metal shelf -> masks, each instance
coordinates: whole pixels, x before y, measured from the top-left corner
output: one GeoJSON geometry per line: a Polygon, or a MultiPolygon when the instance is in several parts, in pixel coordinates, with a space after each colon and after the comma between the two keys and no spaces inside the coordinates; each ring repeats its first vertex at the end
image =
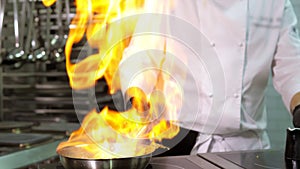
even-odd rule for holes
{"type": "Polygon", "coordinates": [[[55,150],[58,145],[62,140],[57,140],[52,142],[51,142],[33,147],[4,155],[0,156],[0,160],[1,168],[8,168],[6,169],[13,168],[18,168],[27,166],[50,158],[53,157],[57,156],[57,154],[55,150]]]}
{"type": "Polygon", "coordinates": [[[33,77],[37,76],[48,77],[52,77],[67,76],[67,73],[65,72],[4,72],[1,74],[5,77],[24,77],[33,76],[33,77]]]}

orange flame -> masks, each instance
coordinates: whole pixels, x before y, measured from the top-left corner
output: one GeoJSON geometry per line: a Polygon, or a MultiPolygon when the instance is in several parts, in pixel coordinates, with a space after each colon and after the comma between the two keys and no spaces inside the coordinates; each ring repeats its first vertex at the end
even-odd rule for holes
{"type": "MultiPolygon", "coordinates": [[[[120,38],[124,32],[125,28],[128,30],[128,25],[133,25],[129,29],[133,32],[134,23],[121,24],[117,26],[110,27],[109,23],[122,17],[126,11],[128,14],[132,9],[136,9],[141,5],[141,1],[133,0],[129,0],[122,4],[120,0],[101,1],[97,0],[76,0],[76,14],[71,24],[75,26],[70,31],[65,50],[66,54],[66,66],[70,81],[70,84],[73,89],[80,89],[92,87],[96,81],[104,76],[109,86],[110,86],[112,78],[116,71],[117,66],[121,59],[123,50],[128,45],[128,40],[124,40],[110,51],[110,42],[120,38]],[[85,33],[89,45],[94,48],[99,49],[101,48],[97,54],[91,55],[86,58],[82,61],[76,64],[70,63],[70,58],[73,44],[78,43],[84,37],[85,33]]],[[[114,89],[111,89],[111,93],[113,93],[114,89]]]]}
{"type": "Polygon", "coordinates": [[[44,0],[42,1],[44,5],[48,7],[52,5],[57,1],[55,0],[44,0]]]}
{"type": "MultiPolygon", "coordinates": [[[[127,157],[143,155],[153,152],[157,148],[161,146],[155,142],[159,142],[163,139],[172,139],[179,131],[178,126],[174,125],[172,121],[166,119],[166,117],[175,116],[176,109],[172,110],[166,108],[169,101],[175,98],[171,96],[165,98],[161,92],[165,88],[165,82],[169,78],[164,76],[159,72],[157,82],[154,92],[149,95],[144,94],[142,90],[138,88],[130,88],[126,94],[132,98],[132,108],[124,112],[118,112],[110,110],[106,107],[99,113],[94,110],[87,114],[84,119],[79,130],[73,132],[68,141],[60,144],[57,148],[58,153],[62,148],[74,146],[89,154],[83,158],[98,158],[102,159],[113,158],[117,158],[120,154],[127,157]]],[[[143,0],[129,0],[125,1],[119,0],[76,0],[76,14],[71,23],[68,39],[65,46],[66,66],[67,71],[70,81],[70,86],[74,89],[82,89],[94,86],[97,80],[104,77],[109,87],[110,93],[112,94],[119,90],[120,86],[112,86],[112,80],[115,75],[124,50],[129,44],[131,37],[124,39],[113,47],[110,43],[116,41],[125,34],[132,34],[136,24],[136,20],[131,20],[132,23],[118,23],[118,26],[111,26],[110,23],[127,15],[138,13],[144,3],[143,0]],[[77,63],[71,63],[71,56],[73,45],[81,41],[85,37],[90,47],[94,49],[97,49],[98,53],[87,56],[86,58],[77,63]]],[[[42,0],[47,7],[53,4],[56,0],[42,0]]],[[[175,88],[169,85],[169,89],[176,95],[175,88]]],[[[172,117],[169,119],[176,119],[176,117],[172,117]]]]}

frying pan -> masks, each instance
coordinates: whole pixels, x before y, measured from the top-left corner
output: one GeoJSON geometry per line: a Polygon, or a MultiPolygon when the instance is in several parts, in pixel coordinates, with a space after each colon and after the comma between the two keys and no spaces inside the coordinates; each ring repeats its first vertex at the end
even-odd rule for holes
{"type": "Polygon", "coordinates": [[[84,154],[80,154],[80,149],[77,148],[73,146],[74,147],[65,147],[61,149],[57,152],[60,158],[61,163],[65,169],[145,169],[148,165],[151,159],[151,155],[140,156],[132,157],[121,158],[107,159],[96,159],[85,157],[85,155],[84,154]],[[76,155],[73,153],[76,152],[76,155]]]}

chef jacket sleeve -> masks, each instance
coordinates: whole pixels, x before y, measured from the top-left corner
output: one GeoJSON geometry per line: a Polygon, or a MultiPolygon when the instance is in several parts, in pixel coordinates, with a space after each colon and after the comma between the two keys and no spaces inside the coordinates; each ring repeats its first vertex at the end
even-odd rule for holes
{"type": "Polygon", "coordinates": [[[288,110],[289,110],[291,100],[295,93],[300,92],[300,40],[298,35],[298,31],[296,26],[297,24],[297,19],[291,3],[289,0],[287,0],[285,4],[284,10],[282,18],[282,27],[280,31],[278,42],[273,61],[272,66],[273,79],[273,83],[275,88],[281,95],[284,103],[288,110]]]}

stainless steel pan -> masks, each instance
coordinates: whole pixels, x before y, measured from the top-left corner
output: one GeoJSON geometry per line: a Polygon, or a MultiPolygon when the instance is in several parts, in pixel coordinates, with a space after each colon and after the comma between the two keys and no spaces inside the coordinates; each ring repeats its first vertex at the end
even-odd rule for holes
{"type": "Polygon", "coordinates": [[[59,154],[60,160],[65,169],[71,169],[145,169],[149,164],[151,159],[151,155],[140,156],[136,157],[125,158],[105,159],[98,159],[84,158],[83,159],[84,155],[80,154],[80,150],[78,148],[74,147],[66,147],[64,148],[63,148],[57,152],[59,154]],[[76,155],[74,155],[74,152],[76,152],[76,155]]]}

